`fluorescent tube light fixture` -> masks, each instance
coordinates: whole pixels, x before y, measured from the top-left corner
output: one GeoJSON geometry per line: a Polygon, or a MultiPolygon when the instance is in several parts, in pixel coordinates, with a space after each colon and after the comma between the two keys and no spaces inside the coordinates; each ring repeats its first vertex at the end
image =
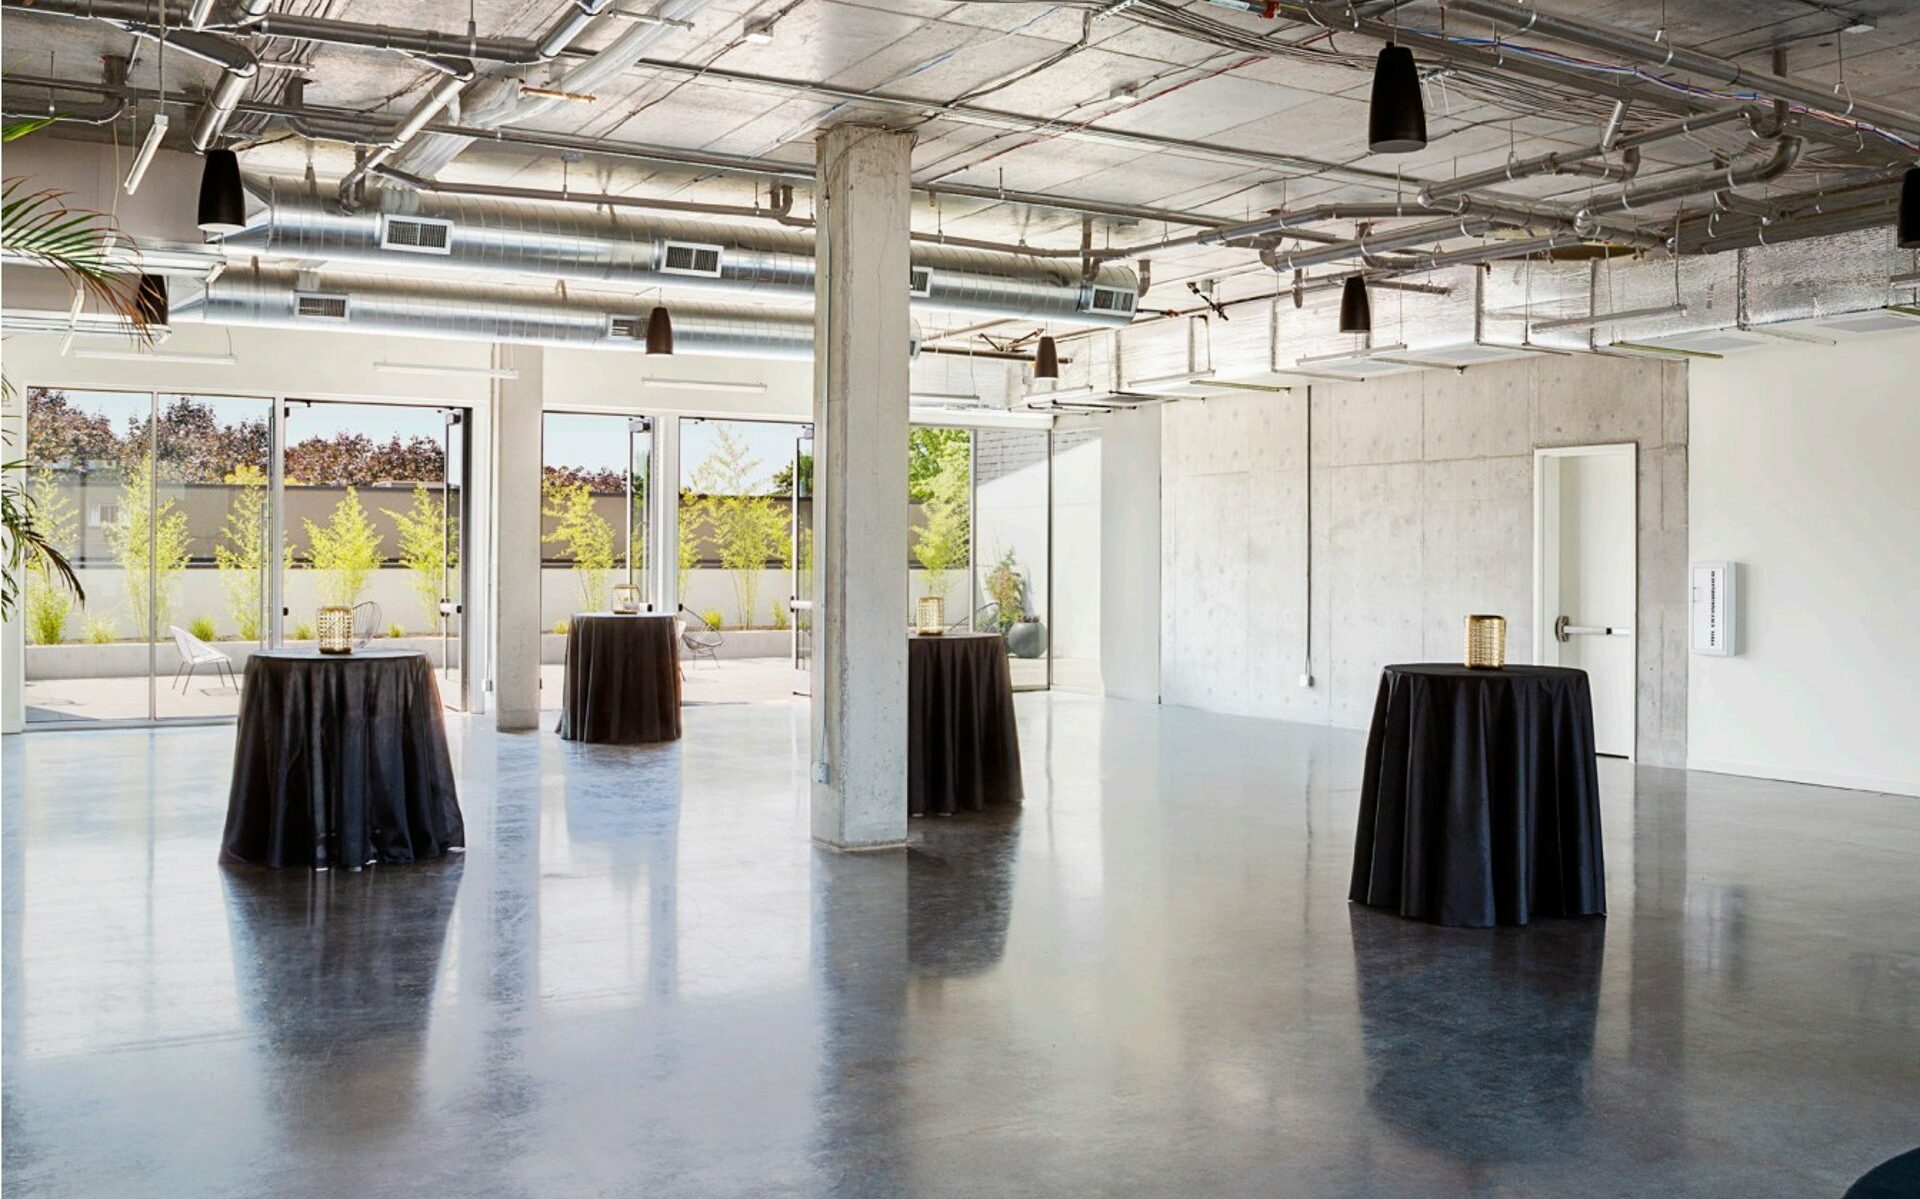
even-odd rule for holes
{"type": "Polygon", "coordinates": [[[138,151],[123,184],[126,194],[135,195],[169,128],[169,116],[163,112],[155,114],[149,126],[147,134],[138,151]]]}
{"type": "Polygon", "coordinates": [[[767,384],[763,382],[746,382],[718,380],[679,379],[651,376],[646,376],[641,379],[642,385],[663,388],[751,394],[761,394],[767,391],[767,384]]]}
{"type": "Polygon", "coordinates": [[[1604,324],[1633,320],[1685,315],[1688,310],[1686,304],[1675,304],[1617,311],[1578,317],[1560,318],[1532,322],[1531,328],[1541,331],[1590,329],[1604,324]]]}
{"type": "Polygon", "coordinates": [[[101,347],[83,347],[72,350],[72,357],[97,360],[130,361],[179,365],[237,366],[237,357],[231,353],[221,354],[185,352],[149,351],[101,347]]]}
{"type": "Polygon", "coordinates": [[[517,380],[520,376],[518,369],[444,364],[377,361],[373,365],[376,372],[463,378],[480,378],[506,380],[517,380]]]}

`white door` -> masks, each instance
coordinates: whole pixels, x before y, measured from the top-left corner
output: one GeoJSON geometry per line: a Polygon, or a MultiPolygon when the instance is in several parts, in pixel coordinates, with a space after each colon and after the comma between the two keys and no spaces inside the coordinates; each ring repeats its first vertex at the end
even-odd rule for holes
{"type": "Polygon", "coordinates": [[[1637,674],[1635,644],[1637,581],[1636,515],[1637,505],[1636,446],[1629,444],[1556,448],[1536,452],[1536,662],[1586,670],[1593,697],[1596,750],[1603,755],[1634,757],[1637,674]]]}

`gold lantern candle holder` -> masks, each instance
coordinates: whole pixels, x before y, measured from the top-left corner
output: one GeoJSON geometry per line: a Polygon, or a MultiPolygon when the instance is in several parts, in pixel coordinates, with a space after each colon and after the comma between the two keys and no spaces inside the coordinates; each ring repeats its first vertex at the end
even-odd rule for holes
{"type": "Polygon", "coordinates": [[[943,597],[932,595],[920,597],[916,604],[915,630],[919,635],[930,636],[943,634],[945,627],[945,610],[943,597]]]}
{"type": "Polygon", "coordinates": [[[1474,669],[1499,669],[1505,666],[1506,620],[1502,615],[1472,614],[1465,617],[1465,666],[1474,669]]]}
{"type": "Polygon", "coordinates": [[[613,585],[613,610],[618,613],[627,614],[635,614],[641,612],[640,588],[636,585],[627,581],[613,585]]]}
{"type": "Polygon", "coordinates": [[[318,651],[324,654],[349,654],[353,651],[354,631],[354,617],[352,608],[343,606],[324,606],[317,609],[315,625],[318,651]]]}

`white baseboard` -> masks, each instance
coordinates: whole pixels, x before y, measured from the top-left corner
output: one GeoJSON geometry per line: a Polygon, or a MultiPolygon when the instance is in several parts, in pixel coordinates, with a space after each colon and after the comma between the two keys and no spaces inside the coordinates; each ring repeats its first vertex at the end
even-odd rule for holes
{"type": "Polygon", "coordinates": [[[1753,763],[1689,756],[1687,769],[1707,772],[1914,797],[1920,797],[1920,780],[1884,778],[1796,768],[1771,764],[1753,763]]]}

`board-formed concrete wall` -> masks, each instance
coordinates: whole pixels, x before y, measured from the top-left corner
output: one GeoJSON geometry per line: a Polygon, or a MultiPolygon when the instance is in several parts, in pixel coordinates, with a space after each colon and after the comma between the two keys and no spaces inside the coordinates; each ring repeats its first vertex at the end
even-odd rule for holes
{"type": "Polygon", "coordinates": [[[1299,686],[1306,659],[1308,391],[1187,401],[1165,408],[1162,459],[1162,696],[1166,703],[1354,728],[1367,726],[1382,665],[1395,661],[1456,660],[1462,652],[1462,618],[1471,611],[1506,614],[1510,660],[1530,661],[1533,643],[1532,555],[1533,451],[1541,447],[1633,441],[1639,445],[1638,757],[1644,763],[1684,765],[1686,753],[1687,400],[1683,364],[1585,355],[1547,357],[1312,388],[1312,688],[1299,686]]]}

